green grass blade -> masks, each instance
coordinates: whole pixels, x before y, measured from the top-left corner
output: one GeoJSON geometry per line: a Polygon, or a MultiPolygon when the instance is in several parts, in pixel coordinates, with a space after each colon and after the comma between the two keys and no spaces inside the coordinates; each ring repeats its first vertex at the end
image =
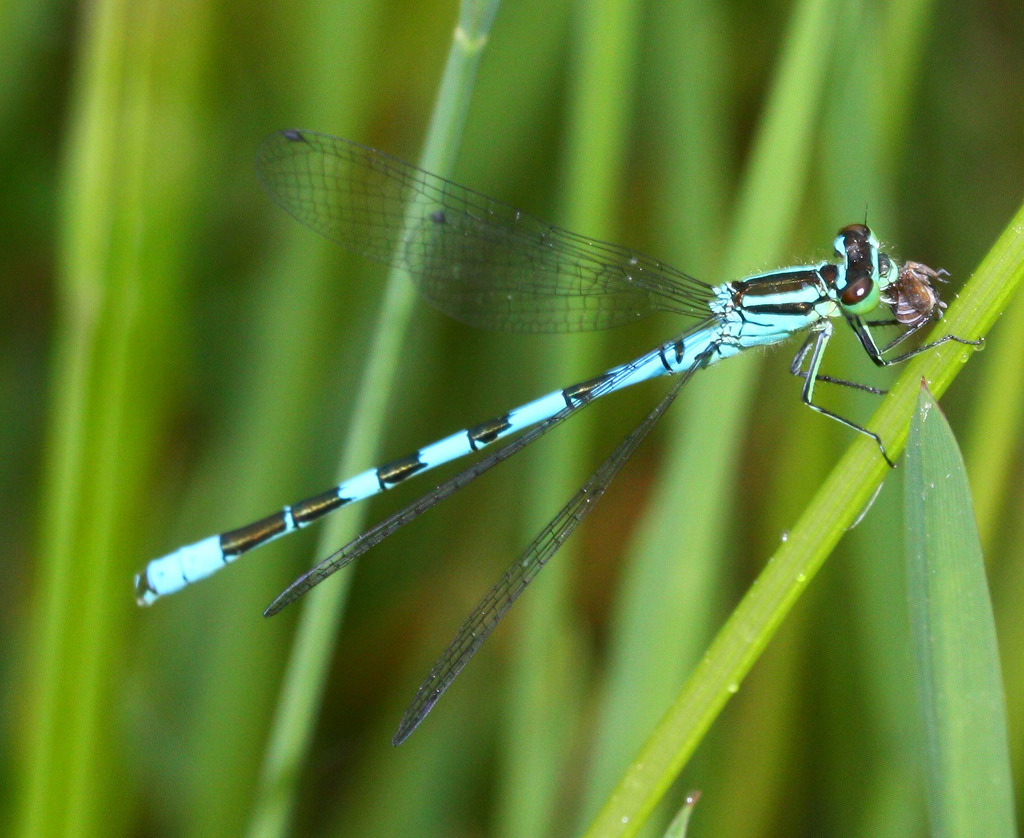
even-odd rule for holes
{"type": "MultiPolygon", "coordinates": [[[[154,457],[148,439],[159,430],[168,383],[149,374],[151,363],[170,352],[179,318],[184,235],[193,206],[194,159],[189,150],[198,99],[195,83],[205,66],[205,18],[196,9],[191,37],[165,36],[163,9],[149,4],[104,2],[89,10],[73,64],[78,74],[66,134],[56,235],[56,318],[48,383],[50,398],[33,599],[22,615],[32,647],[19,704],[22,773],[15,780],[16,835],[107,835],[119,832],[136,786],[136,776],[124,767],[124,726],[109,721],[123,705],[126,664],[134,653],[133,612],[125,585],[140,538],[132,522],[145,518],[144,487],[154,457]],[[151,87],[166,71],[175,73],[180,86],[158,106],[151,87]],[[181,151],[162,157],[156,137],[181,151]]],[[[28,133],[19,128],[19,142],[26,147],[28,133]]]]}
{"type": "MultiPolygon", "coordinates": [[[[296,835],[565,835],[588,824],[727,618],[855,436],[805,410],[786,367],[793,347],[751,352],[696,377],[590,518],[494,634],[416,736],[396,751],[386,744],[417,683],[467,611],[567,495],[534,491],[561,481],[562,459],[596,463],[667,381],[615,394],[419,521],[328,584],[352,589],[307,752],[299,729],[288,731],[296,759],[269,767],[267,743],[301,606],[265,621],[260,608],[311,559],[322,524],[268,547],[151,610],[134,608],[130,578],[150,556],[247,522],[330,485],[345,431],[367,421],[387,437],[355,465],[358,471],[629,358],[680,328],[669,315],[603,333],[555,338],[477,333],[416,302],[399,387],[383,415],[352,415],[382,298],[385,270],[341,251],[274,208],[253,177],[252,154],[268,132],[287,127],[327,130],[415,161],[450,41],[456,4],[355,0],[279,4],[143,3],[16,0],[5,5],[0,98],[0,242],[0,497],[4,607],[0,612],[0,802],[10,835],[241,835],[261,794],[296,835]],[[556,367],[578,344],[601,357],[568,375],[556,367]]],[[[612,15],[619,4],[525,2],[503,5],[481,66],[453,180],[562,226],[638,248],[709,283],[828,256],[835,228],[865,216],[892,254],[949,269],[948,303],[1022,200],[1021,16],[992,15],[989,5],[916,0],[758,3],[641,2],[639,27],[590,37],[569,16],[612,15]],[[809,10],[822,26],[793,59],[793,22],[809,10]],[[588,50],[603,78],[576,72],[588,50]]],[[[902,543],[901,468],[793,610],[644,828],[658,836],[690,787],[705,792],[692,827],[720,836],[923,835],[927,829],[905,584],[893,558],[902,543]]],[[[1024,464],[1024,296],[1017,295],[964,376],[941,397],[967,461],[999,633],[1013,766],[1024,765],[1024,464]]],[[[866,370],[858,343],[841,327],[827,354],[828,372],[888,388],[901,372],[866,370]]],[[[355,530],[430,488],[430,477],[339,513],[355,530]]],[[[846,470],[816,520],[861,506],[860,475],[846,470]]],[[[822,399],[864,425],[882,399],[823,389],[822,399]]],[[[885,399],[882,434],[900,433],[918,396],[920,371],[896,409],[885,399]]],[[[993,315],[1007,303],[994,293],[979,305],[993,315]]],[[[856,453],[872,469],[878,456],[869,443],[856,453]]]]}
{"type": "MultiPolygon", "coordinates": [[[[504,726],[505,744],[498,834],[512,835],[557,834],[566,816],[559,789],[559,778],[566,774],[573,756],[570,744],[580,731],[586,696],[587,642],[574,615],[572,590],[584,541],[577,537],[568,541],[520,606],[516,661],[510,674],[504,726]]],[[[616,228],[618,206],[627,194],[628,145],[638,68],[642,6],[634,0],[617,0],[595,4],[575,4],[571,18],[572,50],[563,176],[559,178],[561,210],[558,214],[568,228],[606,239],[622,239],[616,228]]],[[[586,478],[590,440],[597,415],[588,413],[574,421],[572,445],[562,445],[534,462],[527,484],[524,535],[527,539],[540,530],[586,478]]],[[[566,340],[553,336],[535,342],[544,382],[585,380],[603,365],[597,340],[566,340]]]]}
{"type": "MultiPolygon", "coordinates": [[[[971,416],[971,432],[965,440],[961,434],[966,461],[971,464],[975,481],[974,506],[980,537],[987,550],[1000,536],[1000,513],[1008,497],[1014,494],[1018,484],[1014,458],[1005,456],[1005,452],[1013,450],[1024,416],[1024,399],[980,399],[971,416]]],[[[1024,295],[1018,295],[1011,302],[1006,315],[997,326],[991,348],[986,350],[986,365],[977,389],[982,393],[1011,393],[1024,391],[1024,355],[1019,348],[1024,340],[1024,295]]]]}
{"type": "Polygon", "coordinates": [[[904,491],[908,593],[920,705],[923,717],[927,757],[926,771],[931,832],[937,835],[1016,835],[1005,704],[994,619],[964,463],[948,423],[927,388],[922,386],[911,426],[907,452],[904,491]]]}
{"type": "Polygon", "coordinates": [[[686,797],[683,805],[666,830],[663,838],[685,838],[695,808],[699,800],[700,796],[700,792],[689,792],[686,797]]]}
{"type": "MultiPolygon", "coordinates": [[[[306,597],[269,742],[250,833],[253,837],[286,834],[300,776],[300,770],[309,748],[342,615],[347,586],[339,583],[321,588],[306,597]]],[[[403,343],[415,300],[415,291],[402,271],[392,271],[388,278],[381,311],[351,417],[351,431],[338,469],[339,481],[375,457],[384,426],[383,417],[400,368],[403,343]]],[[[444,175],[451,173],[479,61],[498,5],[496,0],[464,0],[420,164],[426,169],[444,175]]],[[[357,516],[329,521],[322,530],[318,555],[329,553],[331,546],[343,543],[353,537],[362,520],[357,516]]]]}
{"type": "MultiPolygon", "coordinates": [[[[871,439],[858,439],[833,471],[717,637],[698,668],[623,777],[592,825],[588,836],[631,835],[672,782],[730,696],[738,690],[741,681],[844,532],[850,527],[888,471],[871,439]]],[[[966,337],[985,335],[1024,277],[1024,210],[1022,206],[942,322],[944,331],[966,337]]],[[[953,343],[923,354],[910,362],[869,425],[886,439],[890,456],[897,456],[906,438],[907,419],[920,380],[924,377],[936,393],[943,392],[974,350],[953,343]]]]}
{"type": "MultiPolygon", "coordinates": [[[[721,590],[721,554],[728,529],[743,427],[758,381],[758,364],[750,356],[709,377],[697,376],[665,422],[671,427],[666,461],[673,464],[660,479],[638,532],[620,599],[596,753],[582,816],[592,818],[646,733],[676,693],[693,656],[706,640],[706,621],[721,590]],[[698,485],[702,515],[680,515],[680,498],[691,496],[698,485]],[[679,545],[684,544],[700,561],[679,561],[679,545]]],[[[723,275],[743,276],[760,260],[784,260],[784,248],[797,221],[802,191],[806,185],[813,157],[813,137],[794,127],[814,121],[823,101],[828,62],[815,60],[820,44],[830,40],[836,6],[816,0],[797,4],[782,51],[776,77],[756,136],[735,212],[736,216],[723,275]]],[[[701,29],[715,25],[702,18],[701,29]]]]}

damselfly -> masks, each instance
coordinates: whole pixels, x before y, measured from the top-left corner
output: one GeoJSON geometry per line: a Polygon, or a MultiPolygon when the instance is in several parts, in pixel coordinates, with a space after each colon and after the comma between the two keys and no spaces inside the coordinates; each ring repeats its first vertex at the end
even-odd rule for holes
{"type": "Polygon", "coordinates": [[[785,268],[712,287],[635,251],[571,233],[373,149],[348,141],[306,131],[284,131],[269,138],[258,151],[257,173],[271,196],[299,221],[351,251],[407,271],[423,295],[442,312],[474,326],[524,332],[563,332],[620,326],[659,310],[677,315],[686,326],[680,334],[630,362],[444,438],[402,458],[365,471],[332,488],[253,523],[191,544],[152,561],[135,580],[137,600],[143,606],[209,575],[247,551],[311,523],[331,511],[396,486],[408,478],[481,449],[514,433],[518,436],[352,541],[305,573],[273,601],[265,613],[271,616],[408,522],[485,471],[525,447],[594,399],[656,376],[676,375],[676,384],[620,444],[480,602],[422,684],[393,739],[398,745],[414,730],[523,590],[594,506],[596,500],[694,372],[752,347],[778,343],[799,332],[807,335],[790,368],[803,379],[802,399],[808,406],[875,440],[890,466],[882,440],[875,433],[813,402],[815,383],[822,380],[882,392],[818,374],[837,317],[845,319],[876,366],[889,365],[946,342],[977,343],[949,335],[893,357],[891,351],[928,323],[940,318],[944,307],[933,285],[943,274],[916,262],[899,263],[882,251],[872,232],[862,223],[842,228],[833,242],[837,260],[785,268]],[[876,342],[872,328],[897,325],[901,332],[884,346],[876,342]]]}

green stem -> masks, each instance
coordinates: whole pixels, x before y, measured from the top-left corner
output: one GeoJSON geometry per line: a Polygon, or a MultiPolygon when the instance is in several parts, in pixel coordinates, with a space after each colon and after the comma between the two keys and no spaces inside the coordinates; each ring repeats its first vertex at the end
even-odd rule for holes
{"type": "MultiPolygon", "coordinates": [[[[339,580],[306,596],[264,760],[260,787],[249,832],[250,836],[271,836],[287,834],[302,764],[309,750],[331,658],[342,619],[348,585],[339,580]]],[[[338,468],[339,481],[374,459],[378,451],[385,412],[400,370],[403,344],[415,300],[415,290],[402,271],[392,270],[388,276],[384,300],[350,421],[350,433],[338,468]]],[[[478,66],[498,4],[496,0],[464,0],[420,162],[422,168],[444,175],[450,172],[455,159],[478,66]]],[[[354,515],[330,521],[323,529],[317,553],[326,553],[332,546],[351,540],[362,523],[361,516],[354,515]]]]}
{"type": "MultiPolygon", "coordinates": [[[[670,786],[730,696],[738,690],[740,684],[810,580],[815,575],[836,544],[865,508],[879,483],[889,472],[872,441],[863,437],[855,441],[807,507],[785,541],[727,621],[692,676],[622,778],[588,831],[587,836],[632,835],[670,786]]],[[[970,339],[987,334],[1024,277],[1024,206],[1017,213],[941,323],[943,331],[970,339]]],[[[937,398],[943,393],[974,350],[953,342],[911,360],[869,425],[884,438],[891,456],[896,457],[905,444],[909,419],[922,377],[937,398]]]]}

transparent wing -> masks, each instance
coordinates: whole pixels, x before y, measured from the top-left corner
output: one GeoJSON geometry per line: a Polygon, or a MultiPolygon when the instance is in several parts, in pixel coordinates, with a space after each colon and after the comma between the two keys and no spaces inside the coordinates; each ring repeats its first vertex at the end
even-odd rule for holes
{"type": "Polygon", "coordinates": [[[675,398],[684,384],[698,367],[698,363],[682,374],[667,395],[620,444],[592,475],[576,494],[538,535],[527,549],[485,596],[462,625],[453,641],[438,660],[419,688],[413,701],[406,712],[393,739],[393,745],[400,745],[419,725],[525,589],[574,530],[593,509],[609,484],[675,398]]]}
{"type": "Polygon", "coordinates": [[[318,563],[295,580],[271,602],[264,612],[265,617],[274,616],[327,578],[348,565],[395,532],[496,465],[517,453],[591,401],[589,400],[568,406],[480,460],[468,466],[427,493],[378,523],[318,563]]]}
{"type": "MultiPolygon", "coordinates": [[[[269,617],[276,614],[334,573],[343,568],[404,526],[499,463],[514,455],[569,417],[604,394],[614,391],[631,372],[657,355],[659,350],[653,350],[621,368],[617,374],[602,381],[591,390],[586,397],[574,400],[563,409],[441,483],[432,490],[386,518],[322,560],[295,580],[271,602],[264,612],[264,616],[269,617]]],[[[689,377],[689,372],[683,376],[683,380],[689,377]]]]}
{"type": "Polygon", "coordinates": [[[630,249],[589,239],[544,223],[527,214],[371,148],[349,141],[313,132],[292,130],[276,133],[265,141],[257,153],[257,174],[270,195],[297,220],[351,251],[383,264],[401,267],[411,274],[421,293],[443,313],[476,327],[524,332],[563,332],[620,326],[660,309],[706,320],[711,293],[708,285],[630,249]]]}

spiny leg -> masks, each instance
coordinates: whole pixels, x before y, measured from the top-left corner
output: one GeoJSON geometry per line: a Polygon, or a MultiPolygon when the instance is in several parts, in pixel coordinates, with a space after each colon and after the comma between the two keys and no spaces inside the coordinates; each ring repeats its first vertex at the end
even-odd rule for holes
{"type": "MultiPolygon", "coordinates": [[[[984,346],[984,338],[973,340],[966,339],[955,335],[949,334],[895,357],[888,359],[883,359],[880,365],[887,366],[904,362],[924,352],[948,343],[953,342],[968,346],[979,347],[984,346]]],[[[892,342],[882,350],[883,353],[888,351],[898,344],[900,339],[892,342]]]]}
{"type": "Polygon", "coordinates": [[[870,328],[874,324],[863,321],[858,318],[849,318],[849,322],[863,347],[873,362],[880,367],[889,366],[904,362],[920,354],[950,342],[955,342],[964,345],[978,347],[983,346],[985,339],[970,340],[949,334],[891,358],[886,359],[883,356],[931,321],[925,320],[908,329],[883,347],[879,347],[870,328]]]}
{"type": "MultiPolygon", "coordinates": [[[[817,341],[817,333],[811,332],[807,337],[794,357],[790,367],[791,374],[802,379],[807,379],[809,373],[802,368],[804,360],[813,344],[817,341]]],[[[843,386],[877,395],[886,395],[887,390],[827,375],[818,374],[815,381],[843,386]]]]}
{"type": "Polygon", "coordinates": [[[818,373],[825,349],[832,334],[832,321],[824,321],[821,328],[816,332],[812,332],[798,354],[806,354],[806,347],[813,338],[813,345],[809,366],[805,376],[802,391],[802,402],[815,411],[873,439],[877,444],[884,459],[891,468],[895,468],[895,464],[890,458],[880,437],[874,432],[844,417],[813,402],[814,383],[819,380],[818,373]]]}

